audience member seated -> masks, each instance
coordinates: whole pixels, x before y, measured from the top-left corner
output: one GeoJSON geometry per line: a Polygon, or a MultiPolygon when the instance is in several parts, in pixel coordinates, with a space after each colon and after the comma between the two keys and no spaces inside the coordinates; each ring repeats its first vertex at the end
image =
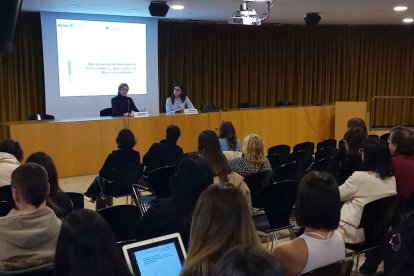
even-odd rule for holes
{"type": "Polygon", "coordinates": [[[113,232],[108,224],[99,214],[94,211],[86,209],[76,209],[64,220],[57,244],[56,248],[55,263],[55,275],[64,276],[79,276],[98,275],[102,276],[123,275],[131,275],[116,243],[113,232]]]}
{"type": "Polygon", "coordinates": [[[58,218],[62,219],[68,215],[72,210],[73,204],[69,196],[64,192],[62,190],[59,185],[58,178],[57,170],[54,162],[52,158],[47,154],[43,152],[37,152],[32,154],[27,158],[26,163],[35,163],[40,165],[44,167],[48,175],[48,182],[50,186],[50,192],[47,198],[46,205],[54,210],[55,213],[58,218]]]}
{"type": "Polygon", "coordinates": [[[41,165],[29,163],[20,166],[13,171],[11,178],[12,194],[17,210],[12,209],[6,217],[0,217],[0,270],[18,270],[47,263],[53,262],[56,245],[61,225],[61,221],[56,216],[52,209],[46,206],[46,199],[49,192],[48,176],[46,171],[41,165]]]}
{"type": "Polygon", "coordinates": [[[227,182],[232,183],[235,187],[240,188],[245,196],[249,206],[251,206],[251,198],[250,191],[247,185],[244,181],[243,177],[236,173],[231,171],[226,158],[222,152],[220,148],[218,137],[216,133],[210,130],[206,130],[201,132],[198,138],[198,149],[199,153],[204,160],[206,160],[213,172],[214,178],[214,183],[227,182]]]}
{"type": "Polygon", "coordinates": [[[11,175],[14,170],[19,166],[23,159],[24,154],[21,148],[20,143],[13,140],[8,139],[0,142],[0,186],[11,185],[11,175]]]}
{"type": "MultiPolygon", "coordinates": [[[[339,229],[346,243],[357,243],[365,241],[364,228],[358,228],[361,219],[364,206],[368,203],[378,199],[396,194],[396,181],[393,175],[391,156],[387,143],[378,139],[366,139],[363,143],[361,152],[362,154],[362,161],[361,170],[355,172],[347,179],[343,185],[339,187],[341,199],[344,203],[341,212],[341,219],[339,229]]],[[[365,255],[365,263],[360,267],[360,271],[367,274],[374,273],[382,259],[377,250],[370,250],[365,255]]]]}
{"type": "Polygon", "coordinates": [[[243,145],[243,156],[235,159],[229,160],[229,167],[235,172],[239,174],[244,177],[255,173],[272,170],[271,166],[264,152],[264,147],[262,139],[259,135],[255,134],[249,134],[244,138],[243,145]]]}
{"type": "Polygon", "coordinates": [[[345,150],[345,156],[339,162],[339,169],[338,184],[340,185],[344,183],[356,170],[358,170],[362,162],[361,155],[359,152],[363,142],[366,138],[366,134],[361,127],[355,127],[350,129],[344,134],[345,150]]]}
{"type": "Polygon", "coordinates": [[[392,162],[396,180],[397,190],[398,194],[402,195],[407,196],[414,193],[414,132],[408,128],[399,126],[392,129],[390,133],[389,140],[389,147],[392,157],[392,162]]]}
{"type": "Polygon", "coordinates": [[[130,129],[124,128],[119,133],[116,139],[118,150],[114,150],[113,152],[108,155],[102,167],[99,172],[99,176],[95,178],[85,194],[85,196],[91,200],[91,201],[95,201],[96,197],[102,193],[99,183],[103,183],[103,185],[109,185],[109,181],[114,180],[114,171],[127,165],[133,163],[140,163],[140,155],[138,151],[132,150],[136,143],[135,137],[133,133],[130,129]]]}
{"type": "Polygon", "coordinates": [[[188,243],[192,218],[196,203],[200,195],[209,185],[213,183],[213,175],[211,170],[207,163],[197,155],[191,154],[185,156],[179,164],[175,175],[173,179],[173,197],[166,199],[161,199],[156,203],[139,219],[135,223],[131,231],[131,239],[143,240],[172,233],[179,232],[186,248],[188,248],[188,243]]]}
{"type": "Polygon", "coordinates": [[[222,151],[240,151],[240,142],[236,135],[236,133],[235,129],[233,125],[230,121],[223,121],[220,126],[219,131],[219,137],[220,147],[222,151]]]}
{"type": "Polygon", "coordinates": [[[184,276],[213,275],[214,267],[218,260],[225,252],[234,247],[240,245],[245,245],[257,249],[261,249],[261,245],[250,215],[250,211],[243,194],[240,190],[230,183],[219,183],[208,188],[202,193],[197,203],[194,213],[191,228],[189,248],[188,255],[182,271],[180,275],[184,276]]]}
{"type": "Polygon", "coordinates": [[[273,253],[275,257],[279,259],[286,271],[287,275],[299,275],[341,260],[345,258],[345,245],[342,237],[337,229],[339,224],[341,203],[337,182],[328,174],[314,171],[307,174],[302,180],[298,188],[296,200],[296,220],[299,226],[305,227],[304,234],[293,240],[285,242],[276,247],[273,253]]]}
{"type": "Polygon", "coordinates": [[[388,249],[384,257],[384,271],[385,275],[396,276],[409,276],[414,275],[414,212],[410,212],[405,215],[402,220],[400,226],[399,231],[395,231],[386,245],[388,249]]]}
{"type": "MultiPolygon", "coordinates": [[[[367,127],[365,121],[361,118],[352,118],[347,121],[347,130],[358,127],[362,129],[365,135],[365,138],[369,138],[368,137],[367,127]]],[[[343,146],[339,147],[338,151],[335,157],[339,162],[343,162],[346,158],[346,150],[345,145],[341,145],[343,146]]]]}
{"type": "Polygon", "coordinates": [[[166,138],[158,143],[154,143],[150,148],[143,158],[143,163],[146,167],[145,172],[147,173],[155,169],[165,166],[175,166],[178,164],[184,153],[181,147],[177,145],[177,141],[179,138],[181,133],[179,127],[174,125],[169,125],[166,130],[166,138]]]}
{"type": "Polygon", "coordinates": [[[220,276],[284,276],[285,274],[281,265],[270,253],[263,249],[259,249],[248,246],[237,246],[227,252],[218,260],[214,270],[214,276],[220,276]]]}

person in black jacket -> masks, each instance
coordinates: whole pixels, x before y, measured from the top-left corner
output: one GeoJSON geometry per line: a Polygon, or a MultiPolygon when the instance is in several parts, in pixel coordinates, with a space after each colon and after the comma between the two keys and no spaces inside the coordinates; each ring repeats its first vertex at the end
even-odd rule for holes
{"type": "Polygon", "coordinates": [[[115,97],[111,99],[112,112],[112,116],[128,116],[133,111],[138,112],[138,110],[133,101],[132,98],[126,96],[129,90],[129,86],[125,83],[121,83],[119,86],[118,91],[118,95],[115,97]]]}
{"type": "Polygon", "coordinates": [[[140,153],[132,149],[136,143],[135,137],[133,133],[130,129],[124,128],[119,133],[116,139],[118,150],[114,150],[113,152],[108,155],[102,167],[99,172],[99,176],[97,176],[88,189],[84,194],[86,198],[91,201],[95,201],[96,197],[101,193],[101,188],[99,182],[102,178],[108,181],[113,181],[115,176],[114,172],[121,169],[129,164],[134,163],[140,163],[140,153]]]}
{"type": "Polygon", "coordinates": [[[177,166],[183,155],[183,151],[181,147],[177,145],[177,141],[180,136],[180,130],[178,126],[174,125],[169,125],[166,130],[166,139],[162,140],[158,143],[154,143],[150,148],[143,158],[143,163],[146,167],[145,172],[147,173],[157,168],[165,166],[177,166]]]}
{"type": "Polygon", "coordinates": [[[184,157],[179,164],[173,179],[173,195],[167,199],[161,199],[156,203],[150,207],[148,211],[134,223],[130,233],[131,239],[143,240],[173,233],[179,232],[182,238],[185,247],[188,248],[189,235],[191,226],[192,216],[198,199],[201,193],[209,186],[213,183],[213,174],[208,164],[199,156],[195,154],[189,154],[184,157]]]}

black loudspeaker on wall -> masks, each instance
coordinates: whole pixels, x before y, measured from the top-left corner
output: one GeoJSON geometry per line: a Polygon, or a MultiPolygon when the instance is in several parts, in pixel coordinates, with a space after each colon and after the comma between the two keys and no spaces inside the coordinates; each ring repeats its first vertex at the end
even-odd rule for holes
{"type": "Polygon", "coordinates": [[[150,5],[149,6],[149,11],[151,15],[151,16],[164,17],[165,17],[169,9],[169,7],[165,1],[151,1],[150,5]]]}
{"type": "Polygon", "coordinates": [[[15,32],[20,11],[21,10],[22,0],[0,0],[0,52],[11,52],[13,51],[15,36],[15,32]]]}

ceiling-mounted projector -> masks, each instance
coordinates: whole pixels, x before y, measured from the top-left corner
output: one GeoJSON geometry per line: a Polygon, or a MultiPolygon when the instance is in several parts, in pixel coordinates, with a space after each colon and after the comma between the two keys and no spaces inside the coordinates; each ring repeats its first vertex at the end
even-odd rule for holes
{"type": "Polygon", "coordinates": [[[267,19],[270,15],[270,8],[274,5],[273,0],[249,0],[245,1],[241,1],[240,8],[240,10],[234,12],[232,16],[228,19],[230,24],[255,25],[257,26],[261,25],[261,22],[267,19]],[[259,15],[253,8],[248,5],[249,2],[262,2],[266,3],[267,7],[267,12],[259,15]]]}

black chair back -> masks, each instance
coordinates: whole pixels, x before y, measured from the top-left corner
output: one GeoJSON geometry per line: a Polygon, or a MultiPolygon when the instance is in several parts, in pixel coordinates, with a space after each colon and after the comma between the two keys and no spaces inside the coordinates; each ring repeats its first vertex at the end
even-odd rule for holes
{"type": "Polygon", "coordinates": [[[172,194],[172,177],[176,171],[176,166],[166,166],[150,171],[148,174],[148,183],[149,187],[154,193],[157,197],[158,198],[167,198],[171,196],[172,194]]]}
{"type": "Polygon", "coordinates": [[[317,151],[318,151],[324,148],[335,148],[336,150],[336,146],[337,142],[336,139],[326,139],[322,141],[317,143],[317,151]]]}
{"type": "Polygon", "coordinates": [[[73,204],[73,209],[83,209],[84,207],[84,198],[82,193],[72,192],[66,192],[66,193],[70,198],[73,204]]]}
{"type": "Polygon", "coordinates": [[[114,170],[114,181],[112,181],[110,185],[105,186],[103,193],[106,195],[117,197],[127,195],[133,193],[132,184],[137,183],[139,178],[143,175],[143,165],[139,163],[131,163],[122,167],[119,167],[114,170]]]}
{"type": "Polygon", "coordinates": [[[261,190],[260,195],[264,210],[270,226],[273,229],[289,226],[290,224],[289,220],[292,208],[295,202],[296,193],[298,186],[298,182],[293,180],[285,180],[287,181],[276,182],[269,186],[265,187],[261,190]]]}
{"type": "Polygon", "coordinates": [[[373,139],[380,139],[379,135],[374,134],[370,134],[369,136],[368,134],[368,138],[373,139]]]}
{"type": "Polygon", "coordinates": [[[0,201],[0,217],[2,216],[6,216],[10,211],[11,210],[13,209],[13,205],[10,202],[6,201],[0,201]]]}
{"type": "Polygon", "coordinates": [[[310,168],[310,171],[317,171],[329,173],[333,175],[335,177],[338,172],[339,168],[337,160],[333,157],[328,157],[330,158],[326,158],[313,162],[310,168]]]}
{"type": "Polygon", "coordinates": [[[275,174],[274,172],[275,177],[275,181],[294,180],[298,182],[301,180],[305,173],[306,167],[305,163],[300,161],[295,161],[283,165],[276,169],[275,174]]]}
{"type": "Polygon", "coordinates": [[[287,163],[287,157],[286,155],[276,154],[268,154],[267,157],[271,166],[274,171],[282,165],[287,163]]]}
{"type": "Polygon", "coordinates": [[[0,201],[6,201],[13,202],[13,199],[11,189],[11,185],[5,185],[0,187],[0,201]]]}
{"type": "Polygon", "coordinates": [[[268,155],[273,154],[278,154],[282,155],[287,156],[290,154],[290,146],[288,145],[282,144],[280,145],[276,145],[269,148],[268,149],[268,155]]]}
{"type": "Polygon", "coordinates": [[[365,237],[365,242],[366,246],[376,246],[382,242],[392,223],[399,215],[399,211],[401,207],[403,200],[402,196],[398,195],[394,195],[392,196],[384,197],[366,204],[364,207],[359,227],[364,229],[365,237]]]}
{"type": "Polygon", "coordinates": [[[305,276],[348,276],[351,274],[353,266],[353,260],[347,259],[322,267],[316,269],[304,274],[301,275],[305,276]]]}
{"type": "Polygon", "coordinates": [[[110,207],[104,208],[97,211],[108,223],[111,227],[115,235],[117,241],[123,241],[128,239],[130,230],[136,220],[141,216],[141,212],[139,207],[134,205],[116,205],[110,207]]]}
{"type": "Polygon", "coordinates": [[[112,114],[112,108],[107,108],[100,110],[100,116],[111,116],[112,114]]]}
{"type": "Polygon", "coordinates": [[[335,148],[330,147],[326,147],[326,148],[319,149],[315,154],[315,161],[330,157],[335,157],[337,153],[337,149],[335,148]]]}
{"type": "Polygon", "coordinates": [[[379,136],[380,140],[381,140],[385,142],[389,142],[388,141],[390,134],[391,133],[386,133],[381,135],[380,134],[380,138],[379,136]]]}
{"type": "Polygon", "coordinates": [[[52,115],[46,114],[33,114],[28,117],[28,120],[53,120],[56,118],[52,115]]]}
{"type": "Polygon", "coordinates": [[[293,152],[298,151],[307,150],[311,152],[313,155],[314,151],[314,143],[312,142],[301,142],[303,143],[296,144],[293,148],[293,152]]]}
{"type": "Polygon", "coordinates": [[[308,150],[298,150],[300,151],[295,151],[291,153],[288,157],[288,161],[290,162],[297,161],[304,162],[306,167],[307,167],[312,163],[313,159],[313,152],[312,152],[308,150]]]}
{"type": "Polygon", "coordinates": [[[260,172],[256,173],[246,176],[244,180],[247,185],[249,188],[251,195],[252,203],[252,207],[257,208],[261,208],[263,207],[261,202],[260,195],[260,191],[264,188],[272,184],[273,182],[273,171],[263,171],[265,172],[260,172]]]}

